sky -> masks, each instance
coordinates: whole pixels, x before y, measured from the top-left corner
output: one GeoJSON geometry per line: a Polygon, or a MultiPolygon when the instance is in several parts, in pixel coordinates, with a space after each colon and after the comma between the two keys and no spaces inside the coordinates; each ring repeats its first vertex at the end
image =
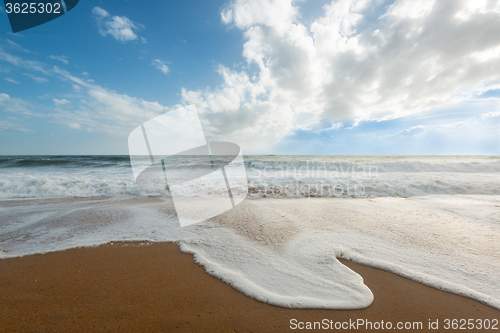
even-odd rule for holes
{"type": "Polygon", "coordinates": [[[228,141],[240,145],[244,154],[411,155],[500,155],[500,1],[430,0],[413,1],[355,0],[293,0],[107,1],[82,0],[73,10],[54,20],[34,28],[13,34],[4,7],[0,7],[0,155],[128,154],[127,137],[133,129],[158,115],[186,105],[196,105],[208,141],[228,141]]]}

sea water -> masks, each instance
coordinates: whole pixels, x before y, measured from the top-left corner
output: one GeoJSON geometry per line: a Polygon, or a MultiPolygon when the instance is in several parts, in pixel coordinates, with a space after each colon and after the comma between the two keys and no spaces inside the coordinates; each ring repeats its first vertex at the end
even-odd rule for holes
{"type": "MultiPolygon", "coordinates": [[[[177,241],[183,251],[193,253],[196,259],[206,270],[249,296],[275,305],[304,308],[361,308],[369,305],[374,298],[360,276],[340,263],[336,258],[344,258],[390,271],[431,286],[473,298],[500,309],[500,157],[494,156],[245,156],[245,162],[249,187],[249,198],[232,210],[202,223],[184,228],[179,226],[171,199],[168,195],[142,190],[135,186],[128,156],[0,156],[0,241],[0,259],[102,244],[113,241],[177,241]]],[[[186,162],[185,168],[197,167],[186,162]]]]}
{"type": "MultiPolygon", "coordinates": [[[[270,156],[244,156],[249,186],[249,194],[251,198],[270,197],[405,197],[435,194],[500,194],[500,156],[337,156],[274,155],[270,156]]],[[[135,185],[128,156],[0,156],[0,199],[24,198],[71,197],[101,197],[156,196],[161,194],[153,191],[143,191],[135,185]]],[[[182,164],[183,168],[195,168],[197,160],[192,159],[182,164]]]]}

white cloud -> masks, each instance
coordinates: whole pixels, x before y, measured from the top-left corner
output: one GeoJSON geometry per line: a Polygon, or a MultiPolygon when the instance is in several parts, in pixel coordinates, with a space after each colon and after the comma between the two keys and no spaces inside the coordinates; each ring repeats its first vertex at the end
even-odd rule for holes
{"type": "Polygon", "coordinates": [[[392,135],[384,136],[380,138],[385,142],[390,142],[395,140],[399,142],[405,141],[422,151],[433,149],[439,152],[446,152],[451,146],[452,151],[470,154],[472,153],[479,154],[487,153],[490,146],[500,145],[499,137],[500,133],[500,112],[489,112],[465,119],[448,123],[423,125],[416,125],[392,135]],[[435,142],[441,143],[436,147],[435,142]]]}
{"type": "Polygon", "coordinates": [[[0,59],[14,66],[23,68],[34,71],[43,73],[48,75],[48,66],[38,61],[29,60],[25,60],[17,56],[12,55],[6,52],[0,47],[0,59]]]}
{"type": "Polygon", "coordinates": [[[224,24],[229,24],[232,22],[233,18],[233,10],[228,7],[226,7],[222,10],[221,15],[221,19],[224,24]]]}
{"type": "Polygon", "coordinates": [[[469,20],[479,13],[482,14],[490,12],[496,13],[500,13],[499,9],[498,1],[492,0],[472,0],[466,2],[464,6],[454,15],[457,19],[465,21],[469,20]]]}
{"type": "Polygon", "coordinates": [[[32,109],[32,105],[28,102],[24,101],[23,99],[19,98],[12,97],[4,93],[0,93],[0,110],[11,113],[24,115],[25,116],[34,116],[39,117],[43,116],[42,114],[33,112],[32,109]]]}
{"type": "Polygon", "coordinates": [[[169,67],[163,62],[158,59],[154,59],[153,61],[152,59],[151,65],[155,66],[156,68],[165,74],[168,74],[170,71],[169,67]]]}
{"type": "Polygon", "coordinates": [[[24,48],[20,45],[8,39],[3,39],[3,41],[5,41],[7,46],[18,51],[20,51],[26,53],[33,53],[33,52],[24,48]]]}
{"type": "MultiPolygon", "coordinates": [[[[44,63],[27,60],[9,54],[0,49],[0,59],[15,66],[41,72],[66,82],[68,87],[72,87],[71,92],[65,95],[63,99],[51,98],[56,106],[50,107],[39,104],[33,104],[22,99],[12,97],[4,93],[0,93],[0,111],[23,115],[25,118],[34,117],[43,117],[52,122],[75,129],[107,133],[111,135],[128,135],[132,129],[150,119],[170,109],[156,102],[147,101],[140,98],[118,93],[112,90],[104,88],[85,77],[85,73],[80,77],[76,76],[65,70],[56,66],[50,67],[44,63]],[[34,113],[33,109],[42,110],[46,113],[34,113]],[[71,105],[70,110],[62,107],[71,105]]],[[[37,77],[29,73],[24,74],[36,80],[37,77]]],[[[6,124],[3,129],[8,129],[6,124]]]]}
{"type": "Polygon", "coordinates": [[[68,57],[63,55],[64,56],[57,56],[51,55],[50,58],[64,63],[65,64],[69,64],[68,57]]]}
{"type": "Polygon", "coordinates": [[[12,83],[16,84],[20,84],[20,82],[8,77],[4,77],[5,80],[12,83]]]}
{"type": "Polygon", "coordinates": [[[5,120],[0,120],[0,131],[7,131],[20,132],[27,133],[29,132],[34,133],[34,131],[26,128],[21,124],[15,123],[5,120]]]}
{"type": "Polygon", "coordinates": [[[237,0],[231,2],[228,6],[223,9],[221,13],[221,18],[224,24],[234,23],[239,29],[247,29],[256,25],[261,25],[269,27],[279,32],[285,32],[293,21],[298,17],[298,12],[297,8],[293,6],[292,1],[272,0],[237,0]]]}
{"type": "Polygon", "coordinates": [[[54,113],[50,115],[56,123],[76,129],[104,132],[113,135],[126,135],[134,128],[145,121],[169,110],[167,107],[163,106],[157,102],[151,102],[124,94],[121,94],[88,81],[77,77],[62,69],[56,68],[54,73],[64,80],[68,80],[73,82],[73,88],[79,95],[71,100],[74,111],[63,110],[59,109],[54,113]]]}
{"type": "Polygon", "coordinates": [[[475,60],[479,62],[496,61],[500,58],[500,45],[494,47],[471,54],[471,57],[475,59],[475,60]]]}
{"type": "MultiPolygon", "coordinates": [[[[112,16],[105,10],[98,6],[93,8],[92,12],[96,21],[98,25],[100,34],[103,36],[110,35],[117,40],[122,42],[126,42],[135,40],[139,38],[137,34],[133,32],[145,27],[143,25],[132,22],[131,20],[124,16],[112,16]]],[[[141,43],[146,43],[146,39],[142,37],[140,39],[141,43]]]]}
{"type": "Polygon", "coordinates": [[[111,21],[106,22],[107,29],[107,33],[111,34],[114,38],[120,41],[127,41],[134,40],[138,37],[133,31],[133,29],[137,29],[135,25],[126,17],[122,17],[114,16],[111,21]]]}
{"type": "Polygon", "coordinates": [[[384,120],[407,116],[447,105],[456,105],[472,97],[479,85],[484,92],[500,84],[500,65],[498,52],[500,45],[500,1],[486,1],[478,6],[475,1],[457,0],[452,2],[428,0],[416,4],[409,0],[396,0],[377,20],[366,22],[366,14],[383,2],[376,0],[338,0],[324,6],[322,15],[309,24],[302,21],[296,3],[291,0],[232,0],[221,12],[221,21],[242,30],[246,40],[243,47],[243,54],[248,64],[256,64],[256,74],[220,67],[219,71],[224,81],[222,85],[213,89],[182,92],[184,103],[196,103],[203,111],[212,134],[219,138],[233,137],[235,142],[243,140],[251,147],[264,148],[263,142],[274,143],[297,130],[314,130],[334,127],[340,121],[355,125],[364,120],[384,120]],[[467,20],[457,18],[465,9],[467,20]],[[253,140],[251,136],[257,133],[261,140],[253,140]]]}
{"type": "Polygon", "coordinates": [[[28,73],[25,73],[21,74],[27,76],[31,78],[35,81],[39,83],[44,83],[49,81],[48,79],[36,76],[32,74],[28,73]]]}
{"type": "Polygon", "coordinates": [[[422,18],[430,14],[434,6],[435,0],[421,0],[417,2],[415,1],[397,1],[388,8],[387,13],[382,17],[393,17],[397,19],[406,18],[415,19],[422,18]]]}
{"type": "Polygon", "coordinates": [[[71,102],[65,99],[64,98],[59,100],[60,99],[53,98],[54,103],[58,106],[67,105],[67,104],[71,104],[71,102]]]}
{"type": "Polygon", "coordinates": [[[105,10],[102,8],[98,6],[97,6],[92,9],[92,13],[97,17],[102,18],[109,17],[109,13],[105,10]]]}

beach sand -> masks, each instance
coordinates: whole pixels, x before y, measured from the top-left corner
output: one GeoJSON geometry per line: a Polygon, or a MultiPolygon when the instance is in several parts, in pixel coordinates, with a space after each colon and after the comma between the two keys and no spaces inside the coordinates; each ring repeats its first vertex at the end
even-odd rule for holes
{"type": "MultiPolygon", "coordinates": [[[[373,304],[366,309],[350,310],[288,309],[265,304],[248,297],[207,273],[193,261],[192,255],[180,252],[177,245],[172,243],[114,243],[91,248],[83,248],[10,259],[0,260],[0,332],[7,332],[201,332],[274,332],[297,331],[290,328],[290,320],[295,319],[299,322],[329,321],[340,322],[362,319],[373,322],[390,321],[394,326],[399,322],[422,322],[423,329],[418,332],[428,331],[429,318],[433,323],[438,319],[440,329],[435,331],[454,331],[443,329],[446,319],[500,319],[500,311],[473,300],[431,288],[385,271],[348,262],[341,261],[360,274],[375,296],[373,304]]],[[[345,329],[344,332],[368,332],[364,326],[357,330],[345,329]]]]}

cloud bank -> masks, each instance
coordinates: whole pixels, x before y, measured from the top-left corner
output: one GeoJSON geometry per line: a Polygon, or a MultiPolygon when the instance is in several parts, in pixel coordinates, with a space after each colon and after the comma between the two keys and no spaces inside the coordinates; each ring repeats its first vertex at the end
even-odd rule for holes
{"type": "MultiPolygon", "coordinates": [[[[222,80],[220,86],[195,90],[181,89],[180,104],[195,104],[201,114],[208,141],[228,141],[238,143],[245,153],[352,153],[356,144],[360,153],[427,153],[440,144],[443,148],[435,153],[462,152],[458,146],[473,140],[467,153],[492,153],[500,148],[500,32],[500,1],[421,1],[418,6],[410,1],[394,1],[388,5],[380,0],[334,1],[324,6],[319,17],[306,21],[301,15],[299,2],[288,0],[234,0],[221,10],[221,20],[228,28],[240,30],[244,39],[242,53],[246,63],[238,66],[217,65],[216,69],[222,80]],[[389,145],[398,146],[400,150],[390,150],[389,145]]],[[[22,99],[8,91],[0,95],[0,109],[4,112],[0,131],[18,131],[31,132],[29,118],[37,119],[82,131],[104,133],[115,138],[124,138],[139,124],[173,108],[115,91],[90,79],[89,72],[76,75],[67,70],[25,57],[34,57],[33,53],[10,41],[4,40],[4,45],[0,45],[0,72],[5,73],[4,80],[22,85],[29,83],[21,75],[13,76],[12,67],[39,83],[64,81],[67,88],[35,99],[22,99]],[[15,55],[8,50],[22,54],[15,55]]],[[[110,35],[121,42],[141,39],[136,34],[138,25],[125,18],[120,22],[126,22],[115,30],[106,22],[117,22],[108,12],[96,6],[92,12],[104,36],[110,35]]],[[[143,66],[153,66],[164,74],[172,75],[166,63],[157,58],[143,66]]]]}
{"type": "Polygon", "coordinates": [[[500,1],[401,1],[397,0],[388,6],[378,0],[338,0],[324,6],[322,15],[307,24],[301,17],[298,4],[291,0],[234,0],[221,10],[221,21],[229,27],[241,30],[245,39],[242,54],[248,64],[245,68],[233,69],[220,65],[218,71],[224,82],[218,87],[194,91],[182,90],[183,103],[195,103],[204,114],[205,123],[213,139],[224,139],[245,142],[258,151],[300,130],[312,131],[351,128],[363,121],[381,121],[424,114],[473,99],[487,91],[500,88],[500,1]],[[378,12],[382,13],[374,19],[369,17],[378,12]]]}

